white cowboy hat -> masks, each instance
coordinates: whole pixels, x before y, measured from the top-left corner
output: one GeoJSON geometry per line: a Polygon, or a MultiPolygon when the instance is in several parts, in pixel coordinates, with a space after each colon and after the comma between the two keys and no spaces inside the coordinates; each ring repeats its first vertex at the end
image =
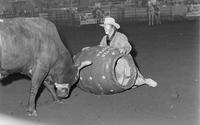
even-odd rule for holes
{"type": "Polygon", "coordinates": [[[118,30],[120,27],[121,26],[117,23],[116,23],[114,18],[110,17],[105,17],[104,19],[104,23],[99,25],[103,27],[108,24],[110,25],[112,25],[115,26],[118,30]]]}

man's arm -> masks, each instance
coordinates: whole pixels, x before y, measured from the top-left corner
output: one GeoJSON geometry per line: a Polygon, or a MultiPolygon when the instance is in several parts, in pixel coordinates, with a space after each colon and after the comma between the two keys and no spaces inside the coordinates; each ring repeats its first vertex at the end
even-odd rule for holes
{"type": "Polygon", "coordinates": [[[123,53],[129,54],[132,48],[129,42],[128,43],[128,39],[123,33],[119,38],[119,46],[120,44],[119,48],[121,52],[122,50],[122,54],[123,53]]]}
{"type": "Polygon", "coordinates": [[[106,36],[104,36],[101,41],[100,44],[100,46],[107,46],[106,40],[106,36]]]}

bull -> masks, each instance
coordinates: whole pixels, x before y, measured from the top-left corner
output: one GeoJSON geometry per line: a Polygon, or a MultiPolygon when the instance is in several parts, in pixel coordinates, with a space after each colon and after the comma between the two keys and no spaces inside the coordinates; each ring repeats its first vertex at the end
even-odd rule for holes
{"type": "Polygon", "coordinates": [[[79,73],[80,69],[92,63],[89,61],[84,61],[80,63],[76,64],[74,63],[70,53],[64,45],[61,40],[55,25],[51,22],[45,19],[41,18],[22,18],[18,18],[8,19],[1,19],[0,24],[0,77],[1,79],[12,73],[19,73],[24,74],[31,78],[31,88],[29,97],[28,108],[27,112],[29,116],[37,116],[36,105],[36,96],[42,83],[49,90],[53,97],[55,101],[59,101],[61,97],[68,97],[70,89],[79,78],[79,73]]]}

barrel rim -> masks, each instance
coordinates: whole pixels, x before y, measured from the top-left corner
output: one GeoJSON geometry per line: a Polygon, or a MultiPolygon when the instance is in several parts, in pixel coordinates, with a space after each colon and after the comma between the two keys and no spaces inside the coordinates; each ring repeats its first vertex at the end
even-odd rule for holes
{"type": "MultiPolygon", "coordinates": [[[[133,75],[131,75],[131,77],[126,86],[122,86],[118,81],[115,75],[115,71],[112,71],[111,73],[113,77],[112,77],[115,82],[116,83],[118,84],[114,84],[121,88],[125,90],[126,90],[132,87],[133,85],[134,87],[135,82],[134,82],[136,79],[137,74],[133,75]]],[[[128,55],[124,54],[120,54],[113,59],[112,70],[115,70],[115,68],[117,60],[118,60],[123,57],[124,57],[128,59],[132,58],[132,56],[131,58],[130,54],[128,55]]],[[[131,66],[131,74],[133,74],[133,68],[135,67],[132,67],[136,64],[129,65],[131,66]]],[[[134,64],[134,60],[132,59],[132,60],[134,64]]]]}

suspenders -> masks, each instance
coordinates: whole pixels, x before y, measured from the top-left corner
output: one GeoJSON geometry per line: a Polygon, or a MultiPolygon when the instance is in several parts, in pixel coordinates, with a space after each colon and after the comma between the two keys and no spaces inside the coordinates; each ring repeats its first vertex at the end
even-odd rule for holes
{"type": "Polygon", "coordinates": [[[110,43],[115,35],[116,34],[116,30],[115,30],[111,37],[110,36],[110,40],[107,34],[106,39],[106,40],[108,47],[110,44],[110,43]]]}

